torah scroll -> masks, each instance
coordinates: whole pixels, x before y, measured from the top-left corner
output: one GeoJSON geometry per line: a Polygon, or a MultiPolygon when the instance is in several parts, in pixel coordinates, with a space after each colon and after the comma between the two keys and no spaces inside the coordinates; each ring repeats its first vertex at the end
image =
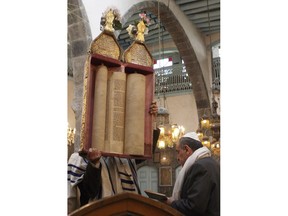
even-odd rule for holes
{"type": "Polygon", "coordinates": [[[106,124],[105,141],[105,152],[116,153],[123,154],[124,138],[124,129],[125,107],[126,83],[126,73],[122,72],[113,72],[108,81],[107,110],[106,118],[107,118],[106,124]]]}
{"type": "Polygon", "coordinates": [[[154,117],[149,112],[150,103],[153,101],[154,91],[154,80],[153,59],[145,44],[135,40],[125,51],[122,56],[122,50],[114,34],[105,30],[98,37],[94,39],[90,47],[89,53],[89,57],[85,66],[85,74],[83,94],[83,101],[81,129],[81,144],[84,153],[92,147],[101,151],[103,156],[111,156],[135,158],[148,158],[152,156],[152,141],[153,131],[152,124],[154,117]]]}
{"type": "Polygon", "coordinates": [[[127,88],[126,100],[125,121],[125,140],[124,153],[134,155],[144,155],[144,136],[145,114],[145,76],[141,74],[134,73],[128,75],[127,78],[126,88],[127,88]]]}
{"type": "Polygon", "coordinates": [[[108,71],[106,66],[102,65],[98,67],[97,67],[95,72],[96,74],[95,80],[94,99],[93,123],[92,134],[92,148],[96,148],[102,151],[104,150],[105,127],[106,115],[106,105],[107,89],[107,85],[108,71]]]}

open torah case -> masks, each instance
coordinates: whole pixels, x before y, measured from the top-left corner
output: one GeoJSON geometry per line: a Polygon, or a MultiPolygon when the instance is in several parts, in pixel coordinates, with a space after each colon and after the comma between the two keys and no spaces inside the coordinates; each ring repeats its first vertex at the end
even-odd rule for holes
{"type": "Polygon", "coordinates": [[[154,117],[149,112],[150,106],[154,96],[154,80],[153,59],[144,42],[134,41],[123,53],[113,33],[104,30],[99,36],[92,41],[85,65],[83,92],[83,101],[80,146],[84,149],[95,148],[101,151],[103,156],[113,156],[130,158],[145,159],[152,157],[153,141],[153,127],[154,117]]]}

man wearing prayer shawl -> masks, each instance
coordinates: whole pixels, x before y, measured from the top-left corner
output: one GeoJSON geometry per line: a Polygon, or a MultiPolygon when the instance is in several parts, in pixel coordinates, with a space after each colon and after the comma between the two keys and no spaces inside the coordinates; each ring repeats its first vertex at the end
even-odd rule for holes
{"type": "Polygon", "coordinates": [[[195,132],[189,132],[182,137],[176,145],[177,159],[182,166],[182,168],[176,180],[173,190],[172,197],[169,197],[165,202],[184,214],[188,216],[220,216],[220,164],[211,157],[211,152],[207,147],[203,146],[195,132]]]}

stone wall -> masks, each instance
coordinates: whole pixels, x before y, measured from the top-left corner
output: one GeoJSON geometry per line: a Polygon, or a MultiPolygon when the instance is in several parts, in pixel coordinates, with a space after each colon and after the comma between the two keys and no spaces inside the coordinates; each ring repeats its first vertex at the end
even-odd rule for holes
{"type": "Polygon", "coordinates": [[[92,40],[91,31],[88,18],[87,17],[85,9],[83,5],[82,0],[68,0],[68,15],[67,19],[68,23],[68,57],[70,65],[70,73],[73,77],[74,81],[74,99],[72,104],[72,108],[75,114],[76,130],[75,138],[74,151],[78,151],[80,146],[81,115],[82,113],[82,103],[84,66],[90,44],[92,40]]]}

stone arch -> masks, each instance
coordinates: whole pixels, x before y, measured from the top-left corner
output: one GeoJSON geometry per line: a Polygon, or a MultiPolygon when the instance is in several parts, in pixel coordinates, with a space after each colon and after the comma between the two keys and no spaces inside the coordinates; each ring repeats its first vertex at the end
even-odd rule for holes
{"type": "MultiPolygon", "coordinates": [[[[209,115],[211,111],[209,95],[203,74],[204,72],[208,73],[207,61],[198,60],[199,56],[203,56],[206,55],[205,50],[202,49],[201,51],[193,48],[196,47],[201,43],[202,47],[205,46],[204,42],[200,42],[200,40],[191,40],[191,36],[187,35],[191,26],[185,26],[186,30],[175,15],[173,9],[178,7],[175,3],[169,1],[172,6],[166,5],[167,3],[160,2],[160,13],[161,21],[165,27],[172,37],[175,44],[178,50],[180,55],[183,59],[192,84],[194,96],[196,101],[198,116],[203,116],[203,114],[209,115]]],[[[158,12],[158,1],[142,1],[132,6],[124,15],[121,20],[123,25],[126,23],[129,18],[136,12],[140,10],[145,11],[143,10],[149,11],[153,13],[157,16],[158,12]]],[[[181,13],[180,10],[176,13],[181,13]]],[[[192,30],[195,32],[195,29],[192,30]]],[[[199,32],[198,37],[199,39],[199,32]]]]}
{"type": "Polygon", "coordinates": [[[68,51],[67,55],[70,66],[69,69],[69,73],[73,76],[74,84],[74,97],[73,101],[72,108],[75,114],[76,130],[74,147],[74,151],[78,151],[80,146],[81,115],[82,111],[83,81],[84,67],[85,61],[87,57],[87,52],[89,49],[92,38],[91,30],[85,8],[81,0],[68,0],[68,14],[67,12],[68,29],[67,33],[68,51]]]}

